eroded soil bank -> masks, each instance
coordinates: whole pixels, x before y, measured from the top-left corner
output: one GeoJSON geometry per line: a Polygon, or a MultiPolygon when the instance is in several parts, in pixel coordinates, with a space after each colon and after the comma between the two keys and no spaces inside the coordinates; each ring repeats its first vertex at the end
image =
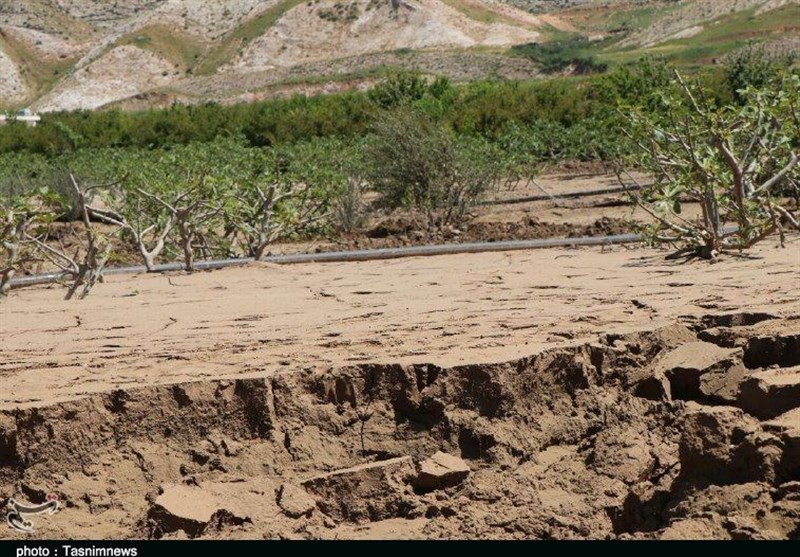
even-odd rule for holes
{"type": "MultiPolygon", "coordinates": [[[[0,412],[0,496],[42,503],[49,492],[57,494],[63,508],[55,515],[34,518],[37,537],[208,538],[698,538],[800,538],[800,320],[763,313],[733,312],[686,318],[643,332],[601,335],[591,342],[547,349],[503,363],[449,367],[419,364],[362,364],[283,371],[266,376],[125,388],[55,403],[22,406],[0,412]]],[[[1,536],[25,536],[8,529],[1,536]]]]}

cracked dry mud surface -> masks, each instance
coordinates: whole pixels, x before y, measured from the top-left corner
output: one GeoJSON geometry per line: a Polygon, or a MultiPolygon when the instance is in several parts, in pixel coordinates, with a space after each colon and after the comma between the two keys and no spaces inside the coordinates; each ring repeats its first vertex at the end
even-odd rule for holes
{"type": "Polygon", "coordinates": [[[0,496],[40,502],[51,492],[58,494],[63,509],[36,521],[37,536],[82,538],[796,538],[800,537],[800,297],[800,238],[790,237],[786,250],[764,245],[747,257],[677,266],[653,250],[547,250],[287,267],[263,265],[190,275],[110,277],[81,304],[61,302],[58,289],[17,290],[0,312],[0,496]]]}

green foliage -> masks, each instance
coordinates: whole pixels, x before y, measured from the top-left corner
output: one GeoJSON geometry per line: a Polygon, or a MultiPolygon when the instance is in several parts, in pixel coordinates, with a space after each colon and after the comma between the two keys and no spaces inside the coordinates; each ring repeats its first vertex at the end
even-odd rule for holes
{"type": "Polygon", "coordinates": [[[251,257],[260,258],[271,243],[279,239],[291,239],[324,231],[326,222],[334,196],[345,187],[348,177],[335,162],[347,149],[337,141],[315,141],[297,145],[291,149],[279,149],[254,153],[250,161],[255,164],[245,173],[238,176],[231,192],[232,203],[227,204],[225,228],[232,232],[233,244],[241,247],[241,252],[251,257]]]}
{"type": "Polygon", "coordinates": [[[21,195],[0,198],[0,301],[4,297],[12,279],[18,272],[32,269],[39,259],[37,252],[38,243],[47,233],[50,225],[61,211],[62,200],[57,195],[44,188],[21,195]]]}
{"type": "Polygon", "coordinates": [[[177,104],[167,109],[156,109],[140,112],[125,112],[117,110],[99,112],[77,111],[45,114],[37,128],[26,128],[23,124],[12,122],[0,128],[0,153],[25,152],[54,156],[80,148],[130,147],[153,149],[178,144],[213,141],[217,137],[245,136],[252,145],[261,146],[295,142],[313,138],[341,135],[359,135],[364,133],[374,107],[364,93],[343,93],[309,98],[302,96],[250,104],[223,106],[213,103],[190,105],[177,104]]]}
{"type": "Polygon", "coordinates": [[[800,75],[788,76],[774,88],[741,90],[745,105],[727,104],[720,106],[700,83],[686,84],[677,73],[671,86],[661,91],[658,109],[648,113],[636,106],[627,107],[624,112],[630,119],[630,138],[639,149],[638,164],[655,175],[655,184],[644,189],[638,199],[639,205],[656,218],[656,222],[648,231],[652,240],[682,244],[687,251],[712,259],[725,250],[745,250],[777,230],[781,235],[785,224],[800,228],[791,213],[781,205],[777,196],[782,185],[796,184],[800,176],[798,157],[800,137],[800,75]],[[702,217],[695,219],[682,215],[682,200],[697,202],[702,209],[702,217]]]}
{"type": "Polygon", "coordinates": [[[574,75],[586,75],[605,72],[608,68],[607,64],[598,61],[592,52],[597,50],[598,44],[582,36],[560,41],[553,41],[541,43],[529,43],[512,47],[512,53],[532,59],[541,65],[544,72],[550,74],[562,72],[569,69],[574,75]]]}
{"type": "Polygon", "coordinates": [[[262,255],[273,242],[327,234],[331,230],[350,232],[364,223],[364,193],[373,189],[385,207],[424,210],[432,227],[459,223],[488,188],[503,180],[510,184],[534,176],[546,162],[557,160],[608,160],[635,154],[636,167],[654,170],[659,181],[640,201],[661,220],[651,231],[654,238],[670,238],[711,252],[752,243],[786,217],[773,199],[779,194],[794,191],[797,181],[795,167],[766,189],[760,189],[800,147],[797,120],[797,78],[780,62],[765,73],[752,61],[734,61],[728,72],[697,76],[697,110],[662,61],[650,59],[597,76],[520,82],[487,80],[460,85],[410,72],[391,73],[370,92],[284,99],[230,106],[211,103],[140,112],[105,111],[47,114],[35,129],[12,122],[0,128],[0,202],[7,208],[46,191],[54,201],[49,214],[67,220],[80,216],[70,175],[90,191],[87,202],[108,212],[94,217],[119,222],[120,237],[138,251],[149,269],[158,261],[182,259],[190,269],[196,257],[262,255]],[[725,144],[746,163],[744,175],[753,192],[740,201],[729,199],[735,173],[720,154],[719,144],[725,144]],[[708,204],[709,223],[680,224],[680,202],[688,197],[708,204]],[[767,74],[769,87],[741,89],[741,103],[734,102],[734,83],[757,83],[767,74]],[[729,221],[743,231],[736,237],[719,231],[729,221]],[[684,149],[677,130],[691,134],[691,150],[684,149]],[[663,156],[673,157],[676,167],[663,166],[663,156]],[[748,148],[743,138],[760,137],[748,148]],[[679,224],[680,235],[666,223],[679,224]]]}
{"type": "Polygon", "coordinates": [[[791,66],[795,58],[795,54],[776,55],[770,54],[763,45],[748,44],[744,49],[733,55],[726,65],[724,72],[725,83],[731,92],[736,103],[743,106],[747,100],[746,89],[751,88],[764,88],[779,84],[787,68],[791,66]]]}
{"type": "MultiPolygon", "coordinates": [[[[442,122],[459,135],[480,136],[491,142],[497,141],[509,126],[551,131],[555,129],[571,147],[566,155],[588,160],[609,149],[597,149],[597,129],[611,135],[618,117],[615,108],[619,102],[643,103],[653,108],[657,91],[669,81],[666,65],[653,59],[631,67],[622,67],[606,74],[577,79],[560,78],[522,82],[486,80],[455,86],[445,78],[432,79],[415,72],[392,72],[370,91],[306,97],[302,96],[229,106],[212,103],[189,105],[176,104],[169,108],[137,112],[109,111],[95,112],[81,111],[45,114],[39,126],[30,129],[15,121],[0,127],[0,153],[33,153],[56,159],[72,152],[113,148],[159,150],[178,145],[212,142],[216,139],[243,136],[250,147],[274,147],[308,141],[317,138],[344,138],[354,141],[365,136],[373,123],[384,111],[400,105],[412,106],[433,120],[442,122]]],[[[716,96],[730,98],[722,79],[716,96]]]]}
{"type": "Polygon", "coordinates": [[[430,224],[446,225],[461,222],[469,208],[475,204],[491,185],[498,172],[493,157],[489,156],[482,140],[463,138],[459,141],[448,131],[419,112],[409,107],[399,107],[384,115],[377,123],[367,149],[368,177],[388,208],[415,208],[427,212],[430,224]]]}
{"type": "Polygon", "coordinates": [[[642,107],[648,111],[656,110],[658,106],[657,100],[661,91],[669,87],[672,82],[672,76],[670,67],[665,60],[648,57],[640,60],[635,64],[621,67],[598,79],[593,98],[597,103],[606,108],[615,108],[617,103],[632,104],[642,107]]]}
{"type": "Polygon", "coordinates": [[[390,74],[368,92],[369,99],[381,108],[388,109],[400,105],[412,104],[421,100],[427,95],[440,99],[446,93],[450,86],[449,81],[445,78],[437,78],[433,83],[429,84],[425,77],[419,72],[405,71],[398,71],[390,74]]]}

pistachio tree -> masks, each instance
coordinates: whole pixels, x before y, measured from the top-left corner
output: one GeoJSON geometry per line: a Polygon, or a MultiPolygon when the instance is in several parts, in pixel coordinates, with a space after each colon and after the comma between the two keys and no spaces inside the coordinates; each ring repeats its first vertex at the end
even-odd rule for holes
{"type": "Polygon", "coordinates": [[[661,91],[655,111],[626,106],[629,126],[624,130],[637,149],[636,163],[653,174],[653,185],[639,185],[641,189],[634,199],[637,205],[652,216],[654,223],[645,230],[650,239],[675,245],[681,253],[714,259],[721,253],[747,249],[774,233],[779,233],[782,244],[786,227],[800,229],[797,217],[781,199],[787,190],[796,186],[800,172],[800,75],[788,75],[778,87],[763,89],[749,88],[740,92],[746,102],[741,105],[717,105],[701,84],[688,82],[676,70],[673,83],[661,91]],[[700,216],[688,216],[683,209],[686,202],[696,203],[700,208],[700,216]]]}

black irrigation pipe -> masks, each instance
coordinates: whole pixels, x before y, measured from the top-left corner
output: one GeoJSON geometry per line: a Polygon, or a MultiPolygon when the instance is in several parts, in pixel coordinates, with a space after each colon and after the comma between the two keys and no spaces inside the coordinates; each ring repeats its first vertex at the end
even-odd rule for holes
{"type": "Polygon", "coordinates": [[[485,206],[500,205],[517,204],[540,201],[549,201],[555,199],[572,199],[602,195],[621,193],[632,191],[637,191],[653,184],[638,185],[620,186],[609,188],[549,195],[541,194],[517,198],[487,200],[479,203],[478,205],[485,206]]]}
{"type": "MultiPolygon", "coordinates": [[[[393,248],[300,254],[274,255],[264,257],[259,261],[276,264],[287,264],[371,261],[411,257],[537,249],[557,247],[592,246],[641,242],[642,236],[635,234],[619,234],[615,235],[506,241],[416,246],[393,248]]],[[[51,273],[14,278],[10,282],[10,288],[48,284],[60,281],[69,277],[67,273],[51,273]]],[[[247,265],[253,262],[254,258],[236,258],[217,260],[203,260],[195,263],[195,270],[208,270],[247,265]]],[[[144,266],[130,266],[104,269],[103,275],[138,274],[148,272],[144,266]]],[[[155,272],[181,271],[184,267],[183,263],[175,263],[159,264],[153,268],[155,272]]]]}

